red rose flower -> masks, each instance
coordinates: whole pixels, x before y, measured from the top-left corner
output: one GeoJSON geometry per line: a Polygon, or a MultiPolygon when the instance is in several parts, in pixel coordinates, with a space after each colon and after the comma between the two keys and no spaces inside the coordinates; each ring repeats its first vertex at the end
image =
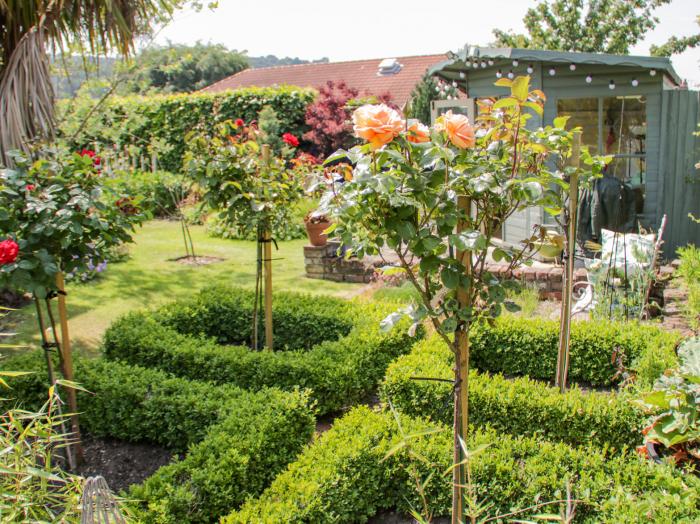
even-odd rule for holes
{"type": "Polygon", "coordinates": [[[0,242],[0,265],[4,265],[9,264],[15,261],[18,255],[19,251],[19,246],[13,239],[7,239],[0,242]]]}
{"type": "Polygon", "coordinates": [[[290,133],[284,133],[282,136],[283,141],[287,144],[293,147],[298,147],[299,145],[299,141],[297,137],[290,133]]]}
{"type": "Polygon", "coordinates": [[[79,154],[84,157],[85,156],[87,156],[91,158],[94,158],[96,154],[95,151],[87,149],[82,149],[82,150],[79,154]]]}
{"type": "Polygon", "coordinates": [[[101,157],[99,156],[94,156],[93,159],[93,165],[95,166],[99,166],[101,163],[101,157]]]}
{"type": "Polygon", "coordinates": [[[32,191],[34,190],[36,186],[33,184],[27,184],[25,188],[26,191],[32,191]]]}
{"type": "Polygon", "coordinates": [[[239,118],[235,120],[235,124],[237,127],[241,127],[245,126],[245,123],[243,119],[239,118]]]}

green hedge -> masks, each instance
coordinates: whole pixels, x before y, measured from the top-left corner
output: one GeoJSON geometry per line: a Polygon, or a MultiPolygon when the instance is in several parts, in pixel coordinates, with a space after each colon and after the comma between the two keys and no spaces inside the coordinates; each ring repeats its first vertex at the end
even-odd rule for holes
{"type": "Polygon", "coordinates": [[[132,487],[128,498],[141,500],[142,522],[156,524],[203,523],[214,522],[251,497],[260,494],[310,440],[314,429],[314,419],[308,406],[308,398],[304,395],[271,389],[256,393],[247,393],[247,398],[241,398],[231,404],[227,416],[219,423],[210,427],[204,440],[190,448],[185,458],[161,468],[141,485],[132,487]]]}
{"type": "MultiPolygon", "coordinates": [[[[569,382],[595,386],[609,386],[614,384],[616,370],[612,362],[612,355],[616,349],[621,349],[626,356],[626,366],[638,374],[639,382],[650,387],[657,377],[676,362],[674,347],[680,337],[654,326],[629,323],[587,321],[572,323],[569,382]]],[[[556,365],[559,325],[557,321],[504,316],[491,325],[482,325],[474,329],[472,337],[472,366],[480,370],[512,376],[527,376],[538,379],[553,380],[556,365]]]]}
{"type": "MultiPolygon", "coordinates": [[[[617,448],[641,444],[641,430],[646,417],[632,405],[627,394],[584,392],[574,387],[563,395],[556,389],[526,377],[509,379],[502,376],[473,371],[470,375],[470,422],[477,426],[489,425],[500,431],[515,435],[541,435],[549,439],[562,441],[574,445],[590,443],[617,448]]],[[[431,377],[451,380],[454,376],[452,351],[437,336],[416,345],[410,354],[401,357],[389,366],[380,391],[383,402],[391,401],[398,410],[412,416],[422,416],[451,425],[453,413],[452,385],[445,382],[416,380],[412,377],[431,377]]]]}
{"type": "Polygon", "coordinates": [[[306,107],[315,99],[315,91],[290,86],[258,88],[254,87],[214,94],[204,93],[169,95],[159,95],[147,97],[111,97],[100,110],[100,114],[89,119],[83,130],[78,129],[93,104],[81,104],[76,107],[74,102],[66,101],[60,104],[60,110],[68,116],[61,125],[62,134],[70,138],[78,131],[77,136],[70,145],[77,150],[99,143],[107,147],[115,145],[120,148],[129,147],[132,155],[152,158],[148,147],[152,144],[166,145],[159,153],[158,164],[162,170],[180,172],[185,148],[185,136],[196,127],[211,128],[219,122],[241,118],[247,122],[257,120],[260,109],[270,105],[276,112],[282,129],[299,137],[306,131],[305,116],[306,107]]]}
{"type": "Polygon", "coordinates": [[[136,199],[140,209],[154,217],[170,217],[175,215],[177,210],[176,204],[178,200],[187,196],[188,185],[182,176],[163,171],[152,172],[135,170],[137,171],[118,171],[108,177],[104,177],[105,184],[109,189],[126,196],[136,199]]]}
{"type": "MultiPolygon", "coordinates": [[[[231,386],[222,387],[171,377],[161,371],[100,360],[76,359],[74,368],[75,380],[91,393],[78,392],[82,428],[95,437],[108,436],[132,442],[148,441],[164,446],[177,452],[186,450],[189,445],[203,439],[208,427],[225,415],[228,404],[235,402],[249,402],[250,393],[231,386]]],[[[9,396],[21,401],[28,407],[36,408],[45,401],[48,381],[44,360],[38,352],[28,357],[12,360],[7,364],[14,370],[33,371],[32,375],[12,379],[12,389],[9,396]]]]}
{"type": "Polygon", "coordinates": [[[252,351],[245,345],[222,345],[248,343],[253,296],[251,292],[227,287],[218,287],[205,290],[191,299],[170,304],[154,312],[132,313],[114,323],[105,333],[104,350],[107,358],[161,369],[186,378],[233,384],[245,389],[256,390],[270,385],[287,390],[299,387],[309,389],[320,413],[332,412],[362,400],[377,386],[390,362],[399,355],[408,352],[415,340],[406,334],[405,324],[389,333],[381,333],[378,322],[392,310],[379,304],[351,303],[338,299],[279,293],[274,295],[273,312],[276,348],[303,348],[284,351],[252,351]]]}
{"type": "MultiPolygon", "coordinates": [[[[642,522],[677,523],[695,523],[700,510],[700,483],[697,478],[683,475],[667,466],[656,466],[633,455],[616,455],[594,448],[573,448],[561,443],[552,443],[532,438],[515,438],[489,431],[474,432],[469,442],[470,449],[489,443],[488,448],[474,457],[471,467],[475,490],[480,501],[492,505],[488,514],[501,514],[541,502],[562,499],[567,481],[571,482],[572,496],[588,502],[577,506],[575,522],[632,523],[642,522]]],[[[260,498],[250,501],[222,521],[227,524],[250,523],[291,523],[335,524],[364,522],[380,510],[396,508],[405,513],[420,506],[414,483],[405,472],[408,460],[405,448],[383,460],[399,443],[395,421],[391,414],[373,412],[365,407],[359,407],[338,421],[279,476],[260,498]]],[[[427,497],[436,516],[450,514],[450,478],[441,475],[450,465],[452,442],[449,430],[442,426],[442,431],[410,440],[413,450],[435,466],[431,467],[419,460],[413,460],[424,479],[431,470],[436,472],[427,488],[427,497]]],[[[408,435],[441,428],[425,422],[402,416],[402,428],[408,435]]],[[[558,507],[537,508],[533,513],[558,513],[558,507]]]]}
{"type": "MultiPolygon", "coordinates": [[[[213,522],[239,505],[247,498],[259,494],[286,465],[295,458],[313,434],[315,422],[307,394],[269,389],[251,393],[232,386],[221,386],[172,377],[162,371],[101,360],[76,359],[75,379],[91,393],[78,393],[81,428],[94,437],[111,437],[133,442],[145,441],[163,445],[174,451],[187,451],[185,457],[161,468],[141,485],[132,487],[128,495],[141,521],[150,523],[213,522]]],[[[47,378],[41,354],[37,353],[8,361],[2,369],[33,371],[32,375],[12,379],[11,396],[22,401],[28,406],[43,402],[46,396],[47,378]]]]}

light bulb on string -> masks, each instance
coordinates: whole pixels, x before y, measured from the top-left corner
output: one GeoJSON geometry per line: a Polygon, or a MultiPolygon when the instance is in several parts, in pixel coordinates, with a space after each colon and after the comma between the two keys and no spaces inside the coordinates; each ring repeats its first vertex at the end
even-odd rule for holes
{"type": "Polygon", "coordinates": [[[484,61],[483,60],[480,64],[481,68],[485,68],[487,67],[487,63],[484,61]]]}
{"type": "Polygon", "coordinates": [[[489,66],[493,66],[494,64],[494,60],[492,59],[488,59],[488,64],[489,66]]]}
{"type": "Polygon", "coordinates": [[[589,74],[588,74],[585,79],[586,83],[591,84],[593,79],[591,75],[589,74]]]}
{"type": "Polygon", "coordinates": [[[649,72],[650,76],[652,76],[652,77],[656,75],[656,73],[657,73],[655,69],[651,69],[649,72]]]}
{"type": "Polygon", "coordinates": [[[496,77],[499,78],[503,77],[502,76],[502,71],[499,69],[496,73],[496,77]]]}
{"type": "Polygon", "coordinates": [[[639,85],[639,81],[635,78],[631,81],[631,85],[634,87],[637,87],[639,85]]]}
{"type": "Polygon", "coordinates": [[[466,77],[466,73],[464,71],[460,71],[459,74],[460,78],[463,79],[466,77]]]}
{"type": "Polygon", "coordinates": [[[512,63],[513,67],[517,67],[519,63],[517,59],[514,59],[512,63]]]}
{"type": "Polygon", "coordinates": [[[556,69],[553,67],[549,69],[549,75],[551,76],[555,76],[556,74],[556,69]]]}
{"type": "Polygon", "coordinates": [[[508,75],[507,75],[509,79],[513,79],[514,78],[514,74],[512,70],[510,71],[509,71],[508,75]]]}
{"type": "Polygon", "coordinates": [[[609,88],[610,90],[614,90],[616,86],[614,80],[610,80],[609,84],[609,88]]]}
{"type": "Polygon", "coordinates": [[[532,74],[534,72],[534,68],[532,64],[529,64],[526,69],[528,74],[532,74]]]}
{"type": "Polygon", "coordinates": [[[572,71],[575,71],[576,69],[576,65],[572,63],[572,64],[569,65],[569,69],[572,71]]]}

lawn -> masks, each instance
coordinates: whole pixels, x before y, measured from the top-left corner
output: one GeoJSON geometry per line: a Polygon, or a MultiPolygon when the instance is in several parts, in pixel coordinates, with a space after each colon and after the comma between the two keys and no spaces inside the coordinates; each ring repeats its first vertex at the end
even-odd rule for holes
{"type": "MultiPolygon", "coordinates": [[[[253,287],[255,271],[255,242],[209,238],[201,225],[192,227],[192,234],[197,255],[221,257],[223,261],[201,266],[183,265],[172,260],[185,255],[179,223],[159,220],[147,223],[135,235],[135,244],[130,246],[128,261],[110,264],[105,273],[94,281],[83,284],[69,284],[67,288],[71,335],[76,350],[88,354],[96,355],[102,334],[115,318],[132,310],[152,306],[189,295],[208,285],[224,282],[244,287],[253,287]]],[[[273,281],[275,290],[288,290],[345,297],[353,296],[360,291],[362,285],[307,279],[304,274],[303,240],[279,242],[279,251],[273,251],[273,281]]],[[[33,304],[11,315],[9,329],[18,334],[10,340],[14,343],[36,347],[40,343],[33,304]]]]}

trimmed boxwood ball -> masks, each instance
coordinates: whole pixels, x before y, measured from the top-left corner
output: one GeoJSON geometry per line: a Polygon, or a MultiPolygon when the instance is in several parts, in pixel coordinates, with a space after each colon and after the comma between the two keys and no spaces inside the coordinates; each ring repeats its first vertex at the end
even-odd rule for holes
{"type": "Polygon", "coordinates": [[[409,337],[407,333],[408,324],[403,323],[388,333],[380,332],[379,323],[394,307],[379,304],[347,302],[340,299],[285,293],[274,293],[273,316],[275,324],[275,351],[253,351],[246,345],[250,339],[253,297],[253,292],[224,286],[206,289],[188,300],[174,302],[155,311],[132,313],[118,320],[107,330],[104,340],[104,351],[106,358],[160,369],[182,377],[233,385],[252,390],[275,386],[285,390],[298,388],[310,390],[319,413],[325,414],[360,401],[372,392],[383,376],[387,366],[396,357],[409,351],[417,337],[409,337]]]}
{"type": "MultiPolygon", "coordinates": [[[[638,375],[638,382],[650,387],[661,373],[676,362],[674,347],[681,337],[677,334],[666,332],[657,327],[632,323],[583,321],[572,323],[570,354],[569,382],[595,386],[611,386],[618,380],[612,357],[615,350],[622,350],[626,360],[624,364],[638,375]]],[[[512,376],[527,376],[548,381],[553,380],[556,367],[559,327],[558,321],[508,316],[504,316],[495,321],[492,325],[484,324],[474,327],[471,338],[471,365],[476,369],[512,376]]]]}
{"type": "MultiPolygon", "coordinates": [[[[502,376],[474,370],[470,373],[470,423],[480,427],[490,426],[502,432],[514,435],[538,435],[575,445],[595,444],[602,447],[621,448],[641,444],[641,430],[647,417],[630,402],[630,396],[624,393],[584,392],[574,386],[564,394],[542,382],[525,377],[508,379],[502,376]]],[[[435,336],[417,344],[410,354],[400,357],[390,365],[380,389],[381,398],[385,403],[392,402],[396,409],[408,415],[424,417],[451,425],[453,414],[453,399],[451,383],[417,380],[413,377],[453,378],[453,354],[442,340],[435,336]]]]}
{"type": "MultiPolygon", "coordinates": [[[[488,515],[502,514],[538,503],[557,500],[566,496],[566,483],[570,482],[572,497],[586,501],[577,505],[575,523],[640,523],[644,522],[695,523],[700,510],[700,481],[666,465],[656,465],[642,460],[633,453],[617,455],[595,447],[572,447],[528,437],[513,437],[490,430],[472,431],[468,446],[472,450],[482,445],[489,446],[472,458],[471,473],[478,500],[490,505],[488,515]]],[[[365,407],[358,407],[338,421],[280,474],[258,499],[248,500],[242,508],[222,520],[226,524],[261,524],[282,522],[292,524],[338,524],[364,522],[381,510],[395,508],[404,513],[421,507],[414,482],[406,473],[409,458],[404,448],[387,457],[400,441],[395,420],[391,413],[373,411],[365,407]]],[[[402,416],[401,423],[406,435],[438,430],[409,440],[413,450],[429,462],[413,461],[423,479],[434,472],[425,494],[435,516],[448,515],[451,508],[451,475],[441,475],[451,466],[452,438],[448,427],[402,416]]],[[[542,507],[515,517],[525,519],[535,513],[558,513],[559,505],[542,507]]]]}

